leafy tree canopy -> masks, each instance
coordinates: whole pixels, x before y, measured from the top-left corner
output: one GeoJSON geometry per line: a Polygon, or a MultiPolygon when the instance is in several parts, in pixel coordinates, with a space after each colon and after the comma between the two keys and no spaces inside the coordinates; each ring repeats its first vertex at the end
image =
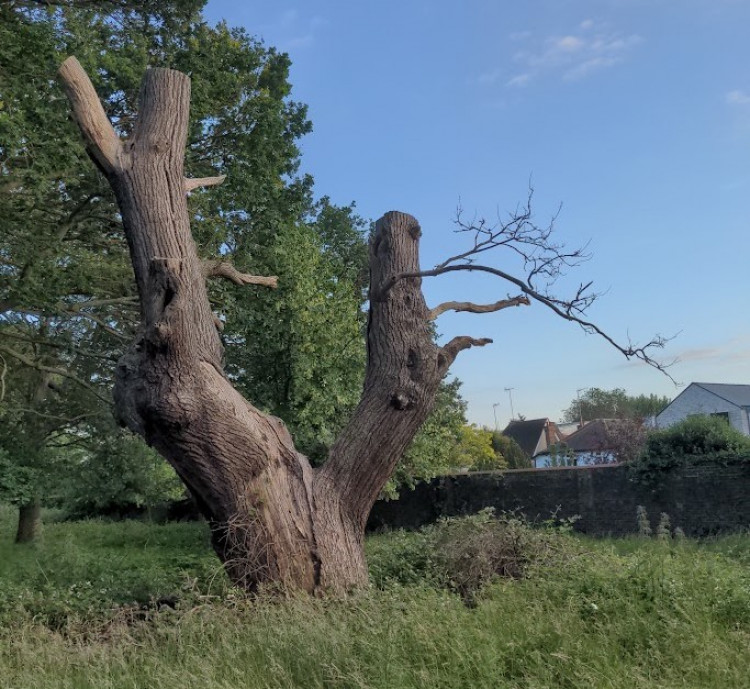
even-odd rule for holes
{"type": "MultiPolygon", "coordinates": [[[[8,392],[1,408],[8,449],[8,486],[50,473],[49,447],[57,457],[66,441],[88,451],[83,466],[108,458],[94,473],[103,473],[120,451],[102,449],[101,435],[133,449],[107,420],[113,368],[134,333],[139,317],[132,272],[119,216],[109,185],[91,165],[54,74],[65,56],[74,53],[88,71],[120,136],[129,134],[135,118],[133,109],[142,74],[147,67],[166,66],[188,73],[192,82],[191,121],[185,163],[189,177],[228,176],[222,186],[190,194],[191,227],[202,258],[232,262],[241,271],[279,275],[280,289],[272,298],[260,288],[241,288],[227,281],[212,281],[210,298],[223,323],[227,352],[229,374],[267,410],[279,415],[299,434],[300,448],[314,454],[328,443],[353,406],[361,384],[364,355],[362,307],[366,274],[366,225],[349,206],[337,207],[327,198],[314,202],[311,177],[299,174],[299,139],[311,130],[305,106],[290,98],[289,58],[237,29],[204,22],[201,0],[122,2],[1,3],[0,8],[0,189],[0,348],[8,392]],[[36,440],[35,452],[17,450],[23,433],[36,440]],[[28,395],[34,385],[43,387],[44,395],[28,395]]],[[[104,480],[79,481],[78,485],[98,486],[109,492],[104,480]]]]}
{"type": "Polygon", "coordinates": [[[573,399],[563,415],[564,421],[575,422],[580,420],[587,421],[602,418],[642,419],[657,414],[672,401],[667,397],[653,394],[632,396],[628,395],[624,389],[616,388],[609,390],[598,388],[589,388],[581,393],[580,397],[573,399]]]}
{"type": "Polygon", "coordinates": [[[479,471],[497,470],[507,467],[507,463],[501,454],[497,453],[493,446],[493,432],[488,429],[466,424],[461,430],[460,440],[453,450],[452,463],[458,468],[479,471]]]}

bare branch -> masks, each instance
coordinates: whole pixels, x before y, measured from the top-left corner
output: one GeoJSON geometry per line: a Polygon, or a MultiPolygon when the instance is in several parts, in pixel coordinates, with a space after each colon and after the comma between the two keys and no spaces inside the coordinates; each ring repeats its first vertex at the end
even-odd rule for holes
{"type": "Polygon", "coordinates": [[[458,354],[462,351],[471,347],[481,347],[492,343],[494,341],[489,338],[476,339],[469,336],[456,336],[442,347],[442,352],[445,358],[442,368],[446,370],[453,362],[458,354]]]}
{"type": "Polygon", "coordinates": [[[49,373],[63,377],[73,381],[90,392],[101,401],[111,406],[111,401],[99,393],[94,386],[75,375],[64,369],[47,366],[31,359],[20,353],[0,344],[0,351],[14,358],[26,366],[44,372],[49,373]]]}
{"type": "Polygon", "coordinates": [[[552,282],[563,273],[564,268],[576,266],[589,258],[585,246],[568,251],[564,244],[553,242],[552,237],[555,222],[562,207],[557,210],[546,227],[540,227],[533,221],[532,204],[534,189],[530,185],[526,203],[503,220],[498,213],[498,220],[493,224],[482,218],[475,218],[468,222],[463,218],[463,210],[459,205],[454,222],[458,233],[473,234],[473,246],[468,250],[447,259],[435,267],[440,268],[450,265],[473,263],[477,255],[498,247],[505,247],[520,257],[527,275],[527,280],[532,286],[537,276],[552,282]]]}
{"type": "Polygon", "coordinates": [[[229,262],[218,260],[213,261],[207,260],[202,262],[202,270],[204,277],[219,277],[227,279],[237,285],[242,286],[253,284],[274,288],[278,287],[278,278],[275,276],[256,276],[240,272],[229,262]]]}
{"type": "Polygon", "coordinates": [[[451,272],[464,271],[477,271],[495,275],[516,285],[525,295],[542,304],[564,319],[578,324],[586,333],[600,335],[628,359],[636,358],[664,373],[671,381],[676,382],[666,369],[673,365],[675,360],[665,364],[655,360],[648,354],[648,350],[661,349],[672,339],[657,335],[644,345],[637,346],[630,343],[626,346],[620,345],[609,335],[594,323],[581,318],[577,313],[582,314],[587,306],[595,299],[596,295],[582,295],[590,284],[580,287],[574,300],[565,301],[536,291],[526,282],[501,270],[489,266],[469,264],[449,265],[430,270],[400,274],[392,277],[381,291],[381,296],[402,279],[432,277],[451,272]]]}
{"type": "Polygon", "coordinates": [[[100,327],[109,334],[123,341],[129,342],[130,338],[114,329],[113,327],[100,318],[88,312],[79,310],[70,312],[76,315],[91,321],[100,327]]]}
{"type": "Polygon", "coordinates": [[[65,60],[59,69],[58,73],[72,108],[74,118],[83,134],[90,152],[92,156],[105,172],[109,172],[118,167],[118,161],[122,148],[120,140],[109,121],[99,98],[88,76],[76,58],[72,56],[65,60]]]}
{"type": "Polygon", "coordinates": [[[88,308],[95,308],[114,305],[129,305],[138,306],[138,298],[134,296],[127,296],[125,297],[93,299],[77,302],[61,302],[57,307],[69,313],[76,313],[88,308]]]}
{"type": "Polygon", "coordinates": [[[523,305],[530,305],[529,299],[523,294],[518,296],[498,301],[492,304],[482,305],[476,304],[469,302],[460,302],[452,301],[443,303],[430,310],[428,316],[430,320],[434,320],[442,314],[451,310],[458,312],[483,313],[495,312],[506,308],[523,305]]]}
{"type": "MultiPolygon", "coordinates": [[[[19,407],[15,409],[15,411],[36,416],[37,417],[56,421],[60,421],[70,425],[75,425],[86,419],[102,416],[101,411],[89,413],[85,413],[72,417],[67,417],[59,415],[42,412],[35,409],[19,407]]],[[[53,429],[50,433],[58,432],[62,429],[53,429]]]]}
{"type": "Polygon", "coordinates": [[[201,178],[186,178],[184,182],[185,186],[185,191],[189,192],[197,188],[202,187],[214,186],[219,185],[225,181],[226,175],[201,178]]]}
{"type": "Polygon", "coordinates": [[[586,252],[587,246],[571,249],[553,239],[552,234],[560,209],[553,215],[548,225],[540,227],[533,221],[531,208],[534,190],[530,185],[526,203],[508,216],[492,224],[483,219],[464,220],[462,207],[458,207],[455,221],[456,231],[473,235],[473,244],[468,250],[451,257],[438,264],[434,269],[397,274],[382,282],[380,288],[372,292],[371,300],[383,300],[391,288],[401,279],[432,277],[456,271],[477,271],[491,274],[510,282],[521,290],[522,295],[486,306],[449,302],[440,305],[429,313],[432,319],[451,309],[480,313],[498,310],[523,303],[528,305],[530,298],[542,304],[564,319],[576,323],[586,332],[600,335],[627,358],[636,358],[652,366],[674,380],[665,370],[675,362],[661,363],[652,358],[649,353],[653,349],[663,348],[670,338],[657,336],[643,346],[621,345],[594,323],[584,318],[586,311],[601,295],[591,290],[593,282],[581,283],[571,298],[561,298],[551,293],[551,287],[569,268],[577,266],[591,257],[586,252]],[[521,276],[487,265],[479,265],[474,262],[478,255],[495,248],[507,248],[520,260],[522,267],[521,276]]]}
{"type": "MultiPolygon", "coordinates": [[[[5,328],[0,336],[4,339],[8,338],[27,343],[58,349],[75,351],[76,355],[110,361],[115,361],[120,357],[117,355],[108,355],[95,352],[85,349],[71,342],[61,343],[39,337],[28,336],[23,334],[10,332],[5,328]]],[[[0,397],[1,402],[3,397],[0,397]]]]}

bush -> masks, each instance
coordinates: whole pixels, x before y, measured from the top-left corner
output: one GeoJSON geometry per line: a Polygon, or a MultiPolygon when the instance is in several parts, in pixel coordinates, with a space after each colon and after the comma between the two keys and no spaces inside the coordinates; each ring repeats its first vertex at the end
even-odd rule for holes
{"type": "Polygon", "coordinates": [[[681,465],[703,459],[719,461],[750,461],[750,439],[732,427],[723,418],[711,416],[692,416],[679,423],[666,429],[651,432],[647,437],[643,454],[631,465],[638,479],[649,481],[656,479],[660,473],[681,465]]]}
{"type": "Polygon", "coordinates": [[[445,588],[457,593],[468,603],[487,584],[499,578],[518,579],[526,577],[541,568],[567,562],[570,556],[579,554],[580,547],[563,528],[548,526],[534,527],[521,517],[510,514],[496,515],[490,507],[473,516],[447,518],[413,533],[400,531],[372,538],[368,544],[368,558],[373,583],[380,588],[393,584],[410,585],[421,583],[432,587],[445,588]]]}
{"type": "Polygon", "coordinates": [[[445,519],[435,527],[433,539],[436,563],[440,575],[447,587],[461,595],[464,600],[470,600],[487,584],[498,578],[519,579],[531,574],[535,569],[563,563],[573,551],[579,551],[571,539],[559,529],[548,527],[534,527],[521,517],[510,514],[495,515],[491,507],[471,517],[445,519]]]}
{"type": "Polygon", "coordinates": [[[533,463],[523,450],[514,439],[504,435],[498,431],[493,432],[492,442],[493,448],[497,454],[503,457],[509,469],[528,469],[533,468],[533,463]]]}
{"type": "Polygon", "coordinates": [[[647,439],[645,451],[651,458],[666,458],[677,456],[703,455],[724,452],[740,453],[750,451],[750,439],[732,427],[723,418],[711,416],[692,416],[669,428],[651,433],[647,439]]]}

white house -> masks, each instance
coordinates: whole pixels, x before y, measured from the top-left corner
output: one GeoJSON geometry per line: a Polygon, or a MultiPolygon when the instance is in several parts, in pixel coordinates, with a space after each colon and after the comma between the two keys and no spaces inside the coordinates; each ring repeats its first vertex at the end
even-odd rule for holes
{"type": "Polygon", "coordinates": [[[746,435],[750,435],[750,385],[734,384],[700,383],[693,382],[688,386],[663,410],[656,417],[656,427],[665,428],[683,420],[692,415],[712,415],[725,417],[733,427],[746,435]]]}

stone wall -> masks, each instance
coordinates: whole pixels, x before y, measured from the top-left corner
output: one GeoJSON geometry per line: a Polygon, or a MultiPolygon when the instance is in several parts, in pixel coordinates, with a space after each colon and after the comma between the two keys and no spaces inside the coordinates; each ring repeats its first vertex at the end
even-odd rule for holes
{"type": "Polygon", "coordinates": [[[372,512],[367,528],[416,528],[445,516],[472,514],[486,507],[493,507],[499,511],[518,511],[531,520],[545,520],[556,514],[558,518],[580,517],[573,527],[578,531],[593,535],[623,535],[637,532],[636,511],[639,505],[645,506],[654,530],[663,511],[670,516],[672,527],[681,527],[688,536],[700,536],[750,527],[750,463],[722,464],[712,462],[691,465],[671,470],[651,485],[635,481],[628,467],[609,465],[475,473],[445,476],[417,486],[413,491],[404,490],[399,501],[379,501],[372,512]]]}

